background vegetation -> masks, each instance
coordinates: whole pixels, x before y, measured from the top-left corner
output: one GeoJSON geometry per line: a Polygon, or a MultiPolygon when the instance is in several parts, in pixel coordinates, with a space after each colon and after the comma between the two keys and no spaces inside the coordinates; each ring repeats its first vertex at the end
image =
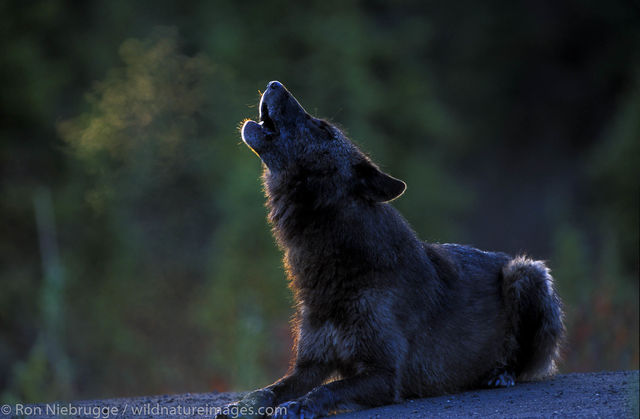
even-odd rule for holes
{"type": "Polygon", "coordinates": [[[549,261],[566,304],[569,335],[562,372],[638,368],[638,243],[640,124],[640,10],[633,1],[586,2],[366,1],[265,2],[249,1],[47,1],[0,1],[0,111],[0,393],[5,401],[33,401],[252,388],[266,384],[286,371],[291,342],[288,330],[291,302],[278,253],[265,222],[259,160],[242,144],[236,127],[243,118],[257,116],[258,91],[274,78],[284,82],[310,111],[338,123],[389,172],[409,183],[408,192],[395,203],[424,240],[468,243],[482,248],[527,253],[549,261]]]}

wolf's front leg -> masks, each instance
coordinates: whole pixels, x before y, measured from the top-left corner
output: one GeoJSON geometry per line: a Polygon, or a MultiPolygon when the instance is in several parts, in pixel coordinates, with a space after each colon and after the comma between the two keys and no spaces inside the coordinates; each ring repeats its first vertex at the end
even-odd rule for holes
{"type": "Polygon", "coordinates": [[[321,384],[332,373],[332,368],[327,365],[311,362],[297,362],[292,372],[264,389],[272,392],[275,396],[274,401],[274,405],[295,399],[302,396],[321,384]]]}
{"type": "Polygon", "coordinates": [[[394,385],[395,379],[394,374],[388,371],[368,371],[345,379],[329,383],[316,388],[296,400],[281,404],[277,407],[273,418],[282,419],[304,418],[309,419],[321,417],[337,410],[353,410],[389,404],[399,401],[399,396],[394,385]]]}
{"type": "Polygon", "coordinates": [[[251,392],[238,402],[225,406],[220,414],[216,415],[216,419],[231,418],[254,419],[264,418],[271,408],[285,401],[295,399],[305,394],[315,387],[321,384],[331,373],[331,369],[326,365],[311,363],[298,362],[291,373],[285,376],[276,382],[264,388],[251,392]]]}

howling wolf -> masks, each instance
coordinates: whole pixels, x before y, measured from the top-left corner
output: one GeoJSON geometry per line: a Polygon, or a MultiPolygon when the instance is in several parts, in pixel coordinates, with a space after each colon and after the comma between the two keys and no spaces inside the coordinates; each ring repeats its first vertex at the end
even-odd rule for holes
{"type": "Polygon", "coordinates": [[[260,101],[260,122],[246,121],[242,128],[242,140],[262,159],[269,218],[276,239],[283,252],[286,269],[296,301],[295,358],[289,373],[273,384],[253,392],[229,408],[245,417],[261,417],[272,412],[273,417],[319,417],[338,411],[359,409],[398,402],[404,399],[438,395],[478,387],[514,386],[516,380],[530,380],[554,374],[564,328],[561,304],[548,269],[542,261],[454,244],[423,243],[390,202],[405,192],[405,183],[383,172],[332,124],[309,115],[280,82],[270,82],[260,101]],[[276,412],[264,409],[280,407],[276,412]]]}

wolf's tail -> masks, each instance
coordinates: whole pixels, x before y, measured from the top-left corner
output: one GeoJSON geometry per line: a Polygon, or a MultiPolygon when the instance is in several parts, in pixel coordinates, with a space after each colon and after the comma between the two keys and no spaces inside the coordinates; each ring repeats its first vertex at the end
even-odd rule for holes
{"type": "Polygon", "coordinates": [[[554,374],[560,355],[560,350],[565,331],[563,320],[562,304],[554,288],[553,280],[548,269],[542,261],[536,261],[522,256],[518,256],[507,263],[503,269],[503,290],[510,327],[513,334],[512,345],[509,362],[519,380],[535,379],[554,374]]]}

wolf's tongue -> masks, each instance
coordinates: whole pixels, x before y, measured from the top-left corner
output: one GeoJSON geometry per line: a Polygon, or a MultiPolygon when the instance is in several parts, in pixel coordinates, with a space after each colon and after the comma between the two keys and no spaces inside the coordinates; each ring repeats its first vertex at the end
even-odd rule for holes
{"type": "Polygon", "coordinates": [[[260,104],[260,119],[261,119],[269,117],[269,111],[266,103],[264,99],[264,94],[260,104]]]}

